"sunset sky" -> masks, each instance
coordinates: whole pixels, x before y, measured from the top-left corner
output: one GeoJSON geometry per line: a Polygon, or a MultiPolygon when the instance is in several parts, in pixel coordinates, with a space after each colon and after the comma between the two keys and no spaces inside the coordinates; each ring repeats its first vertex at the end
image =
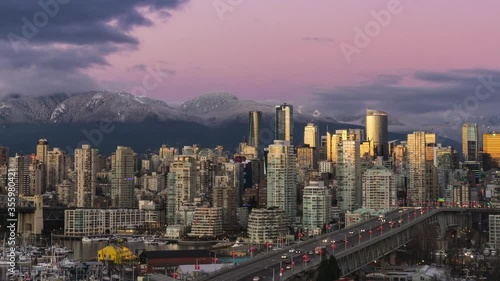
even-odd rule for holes
{"type": "MultiPolygon", "coordinates": [[[[2,0],[0,7],[0,95],[14,92],[35,95],[57,92],[73,92],[102,89],[131,92],[142,86],[149,68],[164,70],[159,83],[145,93],[149,97],[177,103],[211,92],[228,92],[242,99],[284,101],[315,106],[332,114],[356,112],[368,106],[394,113],[401,119],[420,116],[423,125],[464,100],[473,93],[480,77],[492,76],[493,81],[500,81],[499,65],[500,61],[500,2],[492,0],[478,2],[457,0],[428,1],[338,1],[260,0],[176,1],[148,0],[132,1],[110,0],[70,1],[66,4],[59,4],[59,11],[31,38],[14,51],[9,41],[9,32],[22,36],[23,16],[32,21],[37,11],[43,11],[40,6],[15,0],[2,0]],[[342,43],[355,46],[356,27],[364,30],[366,25],[375,20],[372,12],[388,11],[388,4],[398,10],[376,35],[348,61],[341,50],[342,43]]],[[[499,104],[500,85],[499,90],[485,101],[471,115],[494,114],[499,104]]]]}

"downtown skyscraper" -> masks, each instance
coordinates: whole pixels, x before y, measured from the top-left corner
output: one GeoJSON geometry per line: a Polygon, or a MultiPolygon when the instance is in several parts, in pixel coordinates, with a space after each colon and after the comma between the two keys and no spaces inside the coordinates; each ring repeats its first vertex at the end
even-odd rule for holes
{"type": "Polygon", "coordinates": [[[382,156],[387,160],[389,155],[388,140],[388,117],[386,112],[368,109],[366,111],[366,136],[367,140],[370,144],[370,156],[374,158],[378,156],[382,156]]]}
{"type": "Polygon", "coordinates": [[[75,150],[75,162],[74,160],[75,177],[77,196],[77,207],[84,208],[90,208],[94,207],[94,199],[96,192],[97,168],[97,150],[90,147],[90,145],[85,144],[80,148],[75,150]]]}
{"type": "Polygon", "coordinates": [[[290,142],[290,145],[293,145],[293,130],[294,126],[293,111],[293,106],[285,103],[286,104],[280,105],[275,107],[275,140],[285,140],[290,142]]]}
{"type": "Polygon", "coordinates": [[[111,186],[111,198],[112,206],[116,208],[134,208],[136,204],[135,203],[134,180],[134,157],[135,159],[133,148],[122,146],[118,146],[116,151],[112,156],[111,186]]]}
{"type": "Polygon", "coordinates": [[[276,207],[285,210],[286,214],[288,218],[294,220],[296,216],[297,212],[296,158],[293,147],[289,141],[275,140],[273,144],[269,145],[269,151],[267,157],[267,208],[276,207]]]}
{"type": "Polygon", "coordinates": [[[359,140],[349,140],[345,134],[345,140],[340,138],[337,154],[337,166],[338,188],[337,194],[338,206],[341,211],[352,211],[362,206],[362,193],[360,147],[360,143],[359,140]]]}
{"type": "Polygon", "coordinates": [[[262,120],[262,112],[260,111],[250,111],[249,114],[249,128],[248,141],[248,145],[254,147],[259,148],[260,143],[259,142],[259,136],[260,128],[262,120]]]}
{"type": "Polygon", "coordinates": [[[434,158],[434,147],[436,143],[436,134],[421,131],[417,131],[411,134],[408,134],[407,146],[408,176],[408,182],[407,197],[411,206],[421,206],[425,201],[437,199],[435,197],[439,196],[439,189],[437,186],[437,174],[433,174],[434,158]]]}
{"type": "Polygon", "coordinates": [[[318,148],[320,139],[319,138],[319,131],[317,126],[313,123],[309,123],[305,126],[304,131],[304,144],[306,144],[313,148],[318,148]]]}
{"type": "Polygon", "coordinates": [[[477,124],[471,123],[465,123],[462,128],[462,150],[464,161],[479,161],[479,145],[478,128],[477,124]]]}

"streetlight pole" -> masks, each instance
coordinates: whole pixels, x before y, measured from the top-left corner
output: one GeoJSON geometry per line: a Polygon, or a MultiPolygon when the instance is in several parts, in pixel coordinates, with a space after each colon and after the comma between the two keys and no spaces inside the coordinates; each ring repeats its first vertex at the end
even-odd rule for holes
{"type": "Polygon", "coordinates": [[[271,269],[273,273],[273,275],[272,280],[275,281],[275,269],[273,268],[265,268],[267,269],[271,269]]]}

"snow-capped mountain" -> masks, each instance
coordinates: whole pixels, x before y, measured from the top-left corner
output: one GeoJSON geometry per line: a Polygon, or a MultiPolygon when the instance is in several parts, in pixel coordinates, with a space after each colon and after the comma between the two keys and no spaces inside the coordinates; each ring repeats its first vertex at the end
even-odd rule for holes
{"type": "Polygon", "coordinates": [[[196,120],[194,116],[189,116],[178,110],[171,108],[165,102],[142,97],[137,97],[128,93],[120,92],[113,93],[109,92],[86,92],[71,95],[65,94],[57,94],[38,97],[34,97],[18,95],[11,95],[7,96],[0,101],[0,120],[4,123],[87,123],[98,122],[102,120],[113,122],[139,122],[150,119],[162,121],[173,120],[196,120]]]}
{"type": "MultiPolygon", "coordinates": [[[[248,122],[248,111],[262,111],[265,118],[272,118],[274,114],[274,105],[239,99],[235,96],[224,93],[207,94],[183,103],[179,106],[170,106],[165,102],[144,97],[139,97],[123,92],[114,92],[96,91],[73,94],[57,94],[35,97],[12,94],[0,99],[0,122],[4,123],[94,123],[102,120],[121,123],[138,123],[146,120],[169,121],[182,121],[193,122],[209,126],[219,125],[229,121],[248,122]]],[[[319,113],[307,112],[300,107],[296,107],[294,111],[294,119],[299,122],[322,121],[335,123],[335,120],[319,113]]]]}
{"type": "MultiPolygon", "coordinates": [[[[213,125],[222,123],[228,120],[248,121],[248,111],[261,111],[264,118],[270,118],[274,117],[275,107],[274,105],[262,103],[250,100],[243,100],[233,95],[225,93],[210,93],[183,103],[179,108],[187,114],[201,117],[207,125],[213,125]]],[[[303,110],[302,106],[294,107],[294,108],[294,117],[295,121],[301,122],[322,121],[336,123],[337,121],[325,115],[322,115],[318,112],[303,110]]]]}

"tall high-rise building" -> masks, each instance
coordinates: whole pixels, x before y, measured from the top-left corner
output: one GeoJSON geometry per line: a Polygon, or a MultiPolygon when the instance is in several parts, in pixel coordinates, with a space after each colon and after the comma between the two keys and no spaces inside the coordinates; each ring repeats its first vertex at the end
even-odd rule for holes
{"type": "Polygon", "coordinates": [[[316,168],[317,164],[317,157],[315,152],[315,148],[311,147],[307,144],[303,145],[296,148],[297,152],[297,168],[300,170],[310,171],[316,168]]]}
{"type": "Polygon", "coordinates": [[[111,183],[111,196],[112,206],[116,208],[132,208],[136,207],[135,201],[136,201],[134,189],[134,178],[135,174],[134,167],[135,163],[134,160],[134,152],[131,147],[118,146],[116,151],[112,156],[111,183]]]}
{"type": "Polygon", "coordinates": [[[177,222],[176,217],[176,174],[171,172],[167,174],[167,205],[166,207],[167,211],[166,222],[167,220],[167,225],[172,225],[176,223],[177,222]]]}
{"type": "Polygon", "coordinates": [[[435,200],[439,193],[437,186],[437,171],[433,170],[434,164],[434,156],[427,155],[430,153],[435,154],[433,153],[436,140],[436,135],[433,133],[429,133],[418,131],[408,135],[407,149],[408,173],[408,183],[407,196],[410,205],[417,206],[423,205],[426,201],[435,200]]]}
{"type": "Polygon", "coordinates": [[[163,163],[169,163],[174,161],[174,156],[178,154],[177,148],[169,147],[166,145],[164,144],[160,147],[159,152],[159,157],[163,163]]]}
{"type": "Polygon", "coordinates": [[[306,144],[313,148],[317,148],[319,145],[319,140],[320,142],[319,136],[319,132],[318,128],[315,124],[311,123],[309,123],[305,126],[304,131],[304,144],[306,144]]]}
{"type": "Polygon", "coordinates": [[[268,160],[267,167],[267,207],[276,207],[285,210],[288,218],[294,220],[296,216],[297,208],[296,204],[297,200],[296,171],[296,158],[293,147],[289,141],[275,140],[273,144],[269,145],[269,152],[267,156],[268,160]]]}
{"type": "Polygon", "coordinates": [[[17,154],[15,155],[17,156],[9,158],[8,168],[12,170],[16,171],[16,176],[14,179],[15,185],[18,190],[18,194],[22,194],[31,195],[30,186],[30,170],[31,158],[28,156],[17,154]]]}
{"type": "Polygon", "coordinates": [[[9,163],[9,156],[8,147],[7,147],[0,145],[0,166],[8,165],[9,163]]]}
{"type": "Polygon", "coordinates": [[[484,154],[490,159],[498,166],[500,166],[500,135],[495,132],[491,132],[487,133],[483,133],[483,153],[484,154]]]}
{"type": "Polygon", "coordinates": [[[259,148],[260,143],[259,142],[259,136],[260,128],[262,120],[262,112],[260,111],[250,111],[249,114],[249,128],[248,141],[248,145],[254,147],[259,148]]]}
{"type": "Polygon", "coordinates": [[[406,142],[404,142],[401,144],[396,145],[392,152],[393,171],[397,174],[404,174],[407,170],[407,147],[406,142]]]}
{"type": "Polygon", "coordinates": [[[47,140],[45,139],[40,139],[37,144],[36,149],[36,159],[42,163],[46,164],[49,148],[49,144],[47,140]]]}
{"type": "Polygon", "coordinates": [[[41,194],[45,192],[44,188],[46,183],[45,174],[45,164],[36,159],[36,155],[32,154],[34,155],[31,155],[31,161],[29,169],[30,171],[30,189],[29,194],[34,195],[41,194]]]}
{"type": "MultiPolygon", "coordinates": [[[[35,169],[31,169],[34,171],[36,170],[40,173],[39,177],[41,177],[36,182],[39,188],[35,188],[38,190],[40,188],[40,192],[44,193],[46,191],[47,177],[47,160],[49,148],[49,144],[47,140],[45,139],[40,139],[37,144],[36,149],[36,160],[40,163],[36,164],[39,166],[35,169]]],[[[31,182],[34,182],[34,178],[33,181],[31,182]]]]}
{"type": "Polygon", "coordinates": [[[453,160],[454,150],[451,146],[443,147],[439,144],[438,146],[434,148],[434,165],[437,170],[437,183],[439,187],[439,197],[441,198],[445,197],[445,192],[448,187],[453,181],[453,160]]]}
{"type": "Polygon", "coordinates": [[[212,194],[212,203],[213,207],[218,207],[222,208],[223,216],[223,225],[225,229],[237,229],[237,208],[240,207],[241,195],[243,191],[244,177],[243,163],[235,163],[223,163],[220,170],[215,178],[214,188],[212,194]]]}
{"type": "Polygon", "coordinates": [[[84,208],[90,208],[94,207],[94,198],[96,193],[97,167],[97,150],[92,148],[88,145],[84,144],[81,149],[75,149],[75,160],[74,162],[75,182],[77,193],[77,207],[84,208]]]}
{"type": "Polygon", "coordinates": [[[366,111],[366,133],[367,141],[369,141],[371,147],[370,156],[375,157],[383,155],[384,159],[388,159],[388,121],[388,117],[386,112],[368,109],[366,111]]]}
{"type": "Polygon", "coordinates": [[[396,190],[394,173],[389,169],[381,165],[377,165],[365,171],[363,175],[363,208],[372,209],[380,209],[387,210],[396,206],[396,190]]]}
{"type": "Polygon", "coordinates": [[[478,128],[477,124],[469,123],[465,123],[462,128],[462,149],[464,161],[479,161],[479,147],[478,128]]]}
{"type": "Polygon", "coordinates": [[[280,105],[275,107],[275,140],[284,140],[289,141],[292,146],[293,144],[293,130],[294,126],[293,111],[293,106],[285,103],[286,104],[280,105]]]}
{"type": "Polygon", "coordinates": [[[175,174],[175,181],[169,177],[169,182],[175,182],[175,211],[178,216],[181,212],[181,206],[192,203],[197,194],[196,195],[197,173],[197,167],[195,158],[191,156],[180,155],[175,157],[175,161],[171,165],[170,169],[170,173],[175,174]]]}
{"type": "Polygon", "coordinates": [[[57,185],[61,184],[67,177],[69,166],[66,155],[62,149],[58,148],[53,148],[53,150],[49,151],[47,155],[46,167],[47,173],[47,178],[46,176],[47,184],[47,188],[51,189],[55,189],[57,185]]]}
{"type": "Polygon", "coordinates": [[[361,169],[360,148],[360,144],[359,140],[341,140],[338,145],[337,158],[337,171],[338,187],[337,196],[338,206],[341,211],[352,211],[362,206],[362,194],[361,169]]]}
{"type": "Polygon", "coordinates": [[[337,156],[338,146],[342,140],[357,140],[360,144],[364,137],[364,131],[360,129],[343,129],[339,130],[336,130],[334,134],[327,131],[326,139],[327,161],[337,162],[337,156]]]}
{"type": "Polygon", "coordinates": [[[331,208],[332,196],[329,189],[324,186],[323,182],[311,181],[308,186],[304,187],[303,200],[303,227],[304,227],[310,230],[319,229],[321,230],[324,224],[330,222],[331,218],[331,208]]]}

